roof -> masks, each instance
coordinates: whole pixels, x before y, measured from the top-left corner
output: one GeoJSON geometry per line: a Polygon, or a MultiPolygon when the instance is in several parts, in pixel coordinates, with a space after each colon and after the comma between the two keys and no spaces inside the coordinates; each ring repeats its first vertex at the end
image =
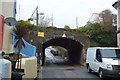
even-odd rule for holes
{"type": "Polygon", "coordinates": [[[117,8],[120,4],[120,0],[118,1],[117,1],[112,5],[116,10],[117,8]]]}

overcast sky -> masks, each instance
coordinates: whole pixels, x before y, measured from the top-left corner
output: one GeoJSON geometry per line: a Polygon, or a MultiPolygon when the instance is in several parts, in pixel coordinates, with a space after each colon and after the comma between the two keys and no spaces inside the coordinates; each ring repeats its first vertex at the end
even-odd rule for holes
{"type": "Polygon", "coordinates": [[[52,13],[53,15],[53,17],[54,21],[53,19],[54,26],[56,26],[62,28],[66,25],[70,26],[72,29],[76,28],[76,16],[78,19],[78,26],[80,27],[85,25],[87,21],[89,21],[90,18],[93,13],[99,13],[104,10],[106,9],[110,9],[112,12],[116,14],[117,13],[116,8],[115,10],[112,6],[112,4],[116,2],[118,0],[17,0],[17,20],[21,19],[24,20],[28,20],[26,19],[30,18],[36,7],[37,5],[39,8],[39,13],[43,12],[45,16],[52,17],[52,13]],[[20,9],[19,7],[20,5],[20,9]]]}

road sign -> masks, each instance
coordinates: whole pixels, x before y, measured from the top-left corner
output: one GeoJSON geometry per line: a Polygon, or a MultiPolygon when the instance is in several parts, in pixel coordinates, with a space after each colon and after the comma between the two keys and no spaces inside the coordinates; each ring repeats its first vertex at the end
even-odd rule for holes
{"type": "Polygon", "coordinates": [[[120,33],[120,26],[117,31],[116,32],[116,33],[120,33]]]}
{"type": "Polygon", "coordinates": [[[66,34],[63,34],[62,37],[67,37],[66,34]]]}
{"type": "Polygon", "coordinates": [[[38,37],[44,37],[44,32],[38,32],[38,37]]]}

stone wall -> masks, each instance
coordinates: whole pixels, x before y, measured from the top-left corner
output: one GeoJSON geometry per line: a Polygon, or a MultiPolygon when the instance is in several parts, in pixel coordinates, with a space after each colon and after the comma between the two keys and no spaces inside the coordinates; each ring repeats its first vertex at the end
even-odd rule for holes
{"type": "Polygon", "coordinates": [[[56,37],[56,36],[63,37],[61,36],[65,33],[68,38],[72,38],[74,40],[79,42],[84,45],[84,47],[94,46],[98,46],[99,44],[95,42],[95,41],[91,39],[83,32],[76,32],[75,29],[70,29],[56,28],[42,28],[39,30],[44,31],[45,35],[45,37],[40,39],[44,41],[43,42],[47,41],[56,37]]]}
{"type": "Polygon", "coordinates": [[[85,61],[86,51],[88,47],[95,47],[100,45],[93,40],[88,37],[90,36],[88,36],[83,32],[76,32],[75,29],[70,29],[56,28],[40,28],[39,31],[43,31],[45,33],[45,37],[44,38],[40,37],[37,36],[37,32],[31,32],[29,36],[26,36],[26,40],[30,43],[36,46],[37,48],[37,52],[40,53],[41,53],[42,49],[41,51],[42,47],[41,49],[43,43],[50,40],[55,38],[56,37],[63,37],[61,36],[65,33],[68,38],[71,38],[76,41],[80,42],[83,46],[83,48],[81,56],[81,65],[85,65],[85,61]]]}
{"type": "Polygon", "coordinates": [[[88,35],[87,35],[83,32],[76,32],[75,29],[70,29],[56,28],[49,28],[43,27],[45,28],[40,28],[39,31],[43,31],[45,35],[45,37],[38,37],[37,34],[37,30],[36,32],[32,32],[24,38],[30,43],[36,46],[40,44],[44,44],[43,43],[52,39],[56,37],[63,37],[61,36],[65,33],[68,38],[71,38],[76,41],[80,42],[83,46],[84,49],[85,47],[85,49],[89,47],[93,47],[100,46],[98,43],[91,39],[90,39],[88,35]]]}

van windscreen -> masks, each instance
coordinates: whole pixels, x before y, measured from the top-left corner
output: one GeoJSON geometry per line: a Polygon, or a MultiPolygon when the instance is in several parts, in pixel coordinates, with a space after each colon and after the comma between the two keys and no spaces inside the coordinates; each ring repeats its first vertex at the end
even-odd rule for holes
{"type": "Polygon", "coordinates": [[[120,58],[120,49],[100,49],[100,51],[102,55],[103,58],[120,58]]]}

